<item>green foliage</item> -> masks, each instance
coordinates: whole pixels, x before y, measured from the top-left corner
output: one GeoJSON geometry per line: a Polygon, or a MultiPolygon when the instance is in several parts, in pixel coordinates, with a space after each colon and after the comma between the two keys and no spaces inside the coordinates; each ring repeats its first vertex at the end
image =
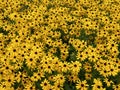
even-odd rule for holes
{"type": "Polygon", "coordinates": [[[10,32],[4,30],[3,28],[0,28],[0,33],[4,33],[2,34],[6,35],[10,32]]]}

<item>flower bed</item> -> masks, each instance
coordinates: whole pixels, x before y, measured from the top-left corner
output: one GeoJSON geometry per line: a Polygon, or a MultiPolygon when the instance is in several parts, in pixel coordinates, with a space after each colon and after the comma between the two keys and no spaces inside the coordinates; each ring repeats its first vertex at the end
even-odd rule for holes
{"type": "Polygon", "coordinates": [[[119,0],[1,0],[0,3],[0,90],[120,90],[120,12],[120,4],[119,0]]]}

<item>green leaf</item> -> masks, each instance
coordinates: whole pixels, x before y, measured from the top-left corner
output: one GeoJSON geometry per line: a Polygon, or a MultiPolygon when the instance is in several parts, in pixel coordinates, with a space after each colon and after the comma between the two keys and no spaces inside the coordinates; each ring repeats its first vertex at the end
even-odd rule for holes
{"type": "Polygon", "coordinates": [[[64,84],[64,88],[63,86],[64,90],[76,90],[75,84],[70,82],[67,82],[67,80],[64,84]]]}
{"type": "Polygon", "coordinates": [[[85,40],[85,42],[88,38],[88,36],[86,34],[84,29],[81,29],[80,34],[81,34],[79,38],[81,40],[85,40]]]}
{"type": "Polygon", "coordinates": [[[80,79],[81,80],[85,80],[85,70],[82,68],[78,74],[78,76],[80,79]]]}
{"type": "Polygon", "coordinates": [[[2,28],[0,28],[0,33],[4,33],[2,34],[7,35],[9,32],[10,31],[6,31],[2,28]]]}
{"type": "Polygon", "coordinates": [[[19,12],[23,12],[25,10],[29,8],[29,6],[24,4],[21,4],[21,8],[20,8],[19,12]]]}
{"type": "Polygon", "coordinates": [[[40,81],[39,81],[35,82],[35,84],[36,90],[42,90],[42,87],[40,85],[40,81]]]}

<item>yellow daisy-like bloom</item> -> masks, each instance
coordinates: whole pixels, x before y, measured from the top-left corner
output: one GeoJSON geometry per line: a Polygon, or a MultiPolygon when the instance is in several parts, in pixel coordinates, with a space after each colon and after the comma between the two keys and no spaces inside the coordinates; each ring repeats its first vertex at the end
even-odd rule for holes
{"type": "Polygon", "coordinates": [[[64,90],[63,87],[63,85],[59,83],[55,82],[53,86],[53,90],[64,90]]]}
{"type": "Polygon", "coordinates": [[[32,81],[38,81],[38,80],[40,76],[39,77],[37,73],[34,73],[32,77],[31,78],[32,81]]]}
{"type": "Polygon", "coordinates": [[[49,90],[49,89],[51,86],[48,80],[46,79],[39,85],[41,86],[43,90],[49,90]]]}
{"type": "Polygon", "coordinates": [[[15,20],[20,18],[18,13],[16,12],[14,12],[10,14],[9,17],[11,20],[15,20]]]}
{"type": "Polygon", "coordinates": [[[48,73],[53,73],[51,72],[55,69],[53,69],[53,65],[51,64],[46,64],[44,67],[44,71],[48,73]]]}
{"type": "Polygon", "coordinates": [[[65,77],[63,75],[59,74],[55,76],[54,79],[55,82],[60,84],[63,85],[65,81],[65,77]]]}
{"type": "Polygon", "coordinates": [[[87,73],[85,73],[85,76],[86,80],[91,80],[92,76],[91,74],[87,73]]]}
{"type": "Polygon", "coordinates": [[[74,61],[76,62],[71,62],[70,67],[71,72],[74,74],[78,74],[78,73],[80,70],[82,65],[81,64],[79,61],[74,61]]]}
{"type": "Polygon", "coordinates": [[[35,90],[35,85],[34,87],[33,83],[29,83],[25,86],[25,90],[35,90]]]}
{"type": "Polygon", "coordinates": [[[36,90],[40,89],[45,90],[54,90],[75,89],[82,90],[86,90],[90,89],[95,90],[102,90],[109,89],[119,90],[120,85],[119,81],[120,63],[120,54],[120,12],[120,0],[0,0],[0,90],[36,90]],[[92,82],[94,84],[91,86],[92,82]]]}
{"type": "Polygon", "coordinates": [[[94,79],[94,84],[91,86],[93,86],[93,90],[107,90],[101,86],[103,86],[103,85],[99,78],[98,79],[94,79]]]}
{"type": "Polygon", "coordinates": [[[82,81],[79,80],[76,85],[77,90],[88,90],[88,85],[86,80],[82,81]]]}
{"type": "Polygon", "coordinates": [[[74,82],[75,83],[79,80],[78,75],[73,75],[75,74],[71,75],[73,74],[67,76],[67,77],[70,82],[74,82]]]}
{"type": "Polygon", "coordinates": [[[120,88],[120,84],[116,85],[113,85],[113,89],[115,90],[119,90],[120,88]]]}
{"type": "Polygon", "coordinates": [[[109,86],[110,88],[111,84],[113,84],[113,81],[112,81],[107,78],[105,78],[104,81],[107,85],[108,88],[109,86]]]}
{"type": "Polygon", "coordinates": [[[109,69],[109,75],[110,75],[114,76],[118,74],[118,68],[112,65],[110,65],[108,71],[109,69]]]}
{"type": "Polygon", "coordinates": [[[61,61],[59,65],[61,66],[59,66],[62,72],[66,72],[69,71],[69,63],[65,62],[63,64],[61,61]]]}

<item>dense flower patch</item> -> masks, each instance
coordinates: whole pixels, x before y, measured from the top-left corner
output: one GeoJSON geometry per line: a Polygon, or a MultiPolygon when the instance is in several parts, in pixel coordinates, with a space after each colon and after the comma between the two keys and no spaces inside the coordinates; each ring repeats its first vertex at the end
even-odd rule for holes
{"type": "Polygon", "coordinates": [[[0,0],[0,90],[120,90],[120,12],[120,0],[0,0]]]}

